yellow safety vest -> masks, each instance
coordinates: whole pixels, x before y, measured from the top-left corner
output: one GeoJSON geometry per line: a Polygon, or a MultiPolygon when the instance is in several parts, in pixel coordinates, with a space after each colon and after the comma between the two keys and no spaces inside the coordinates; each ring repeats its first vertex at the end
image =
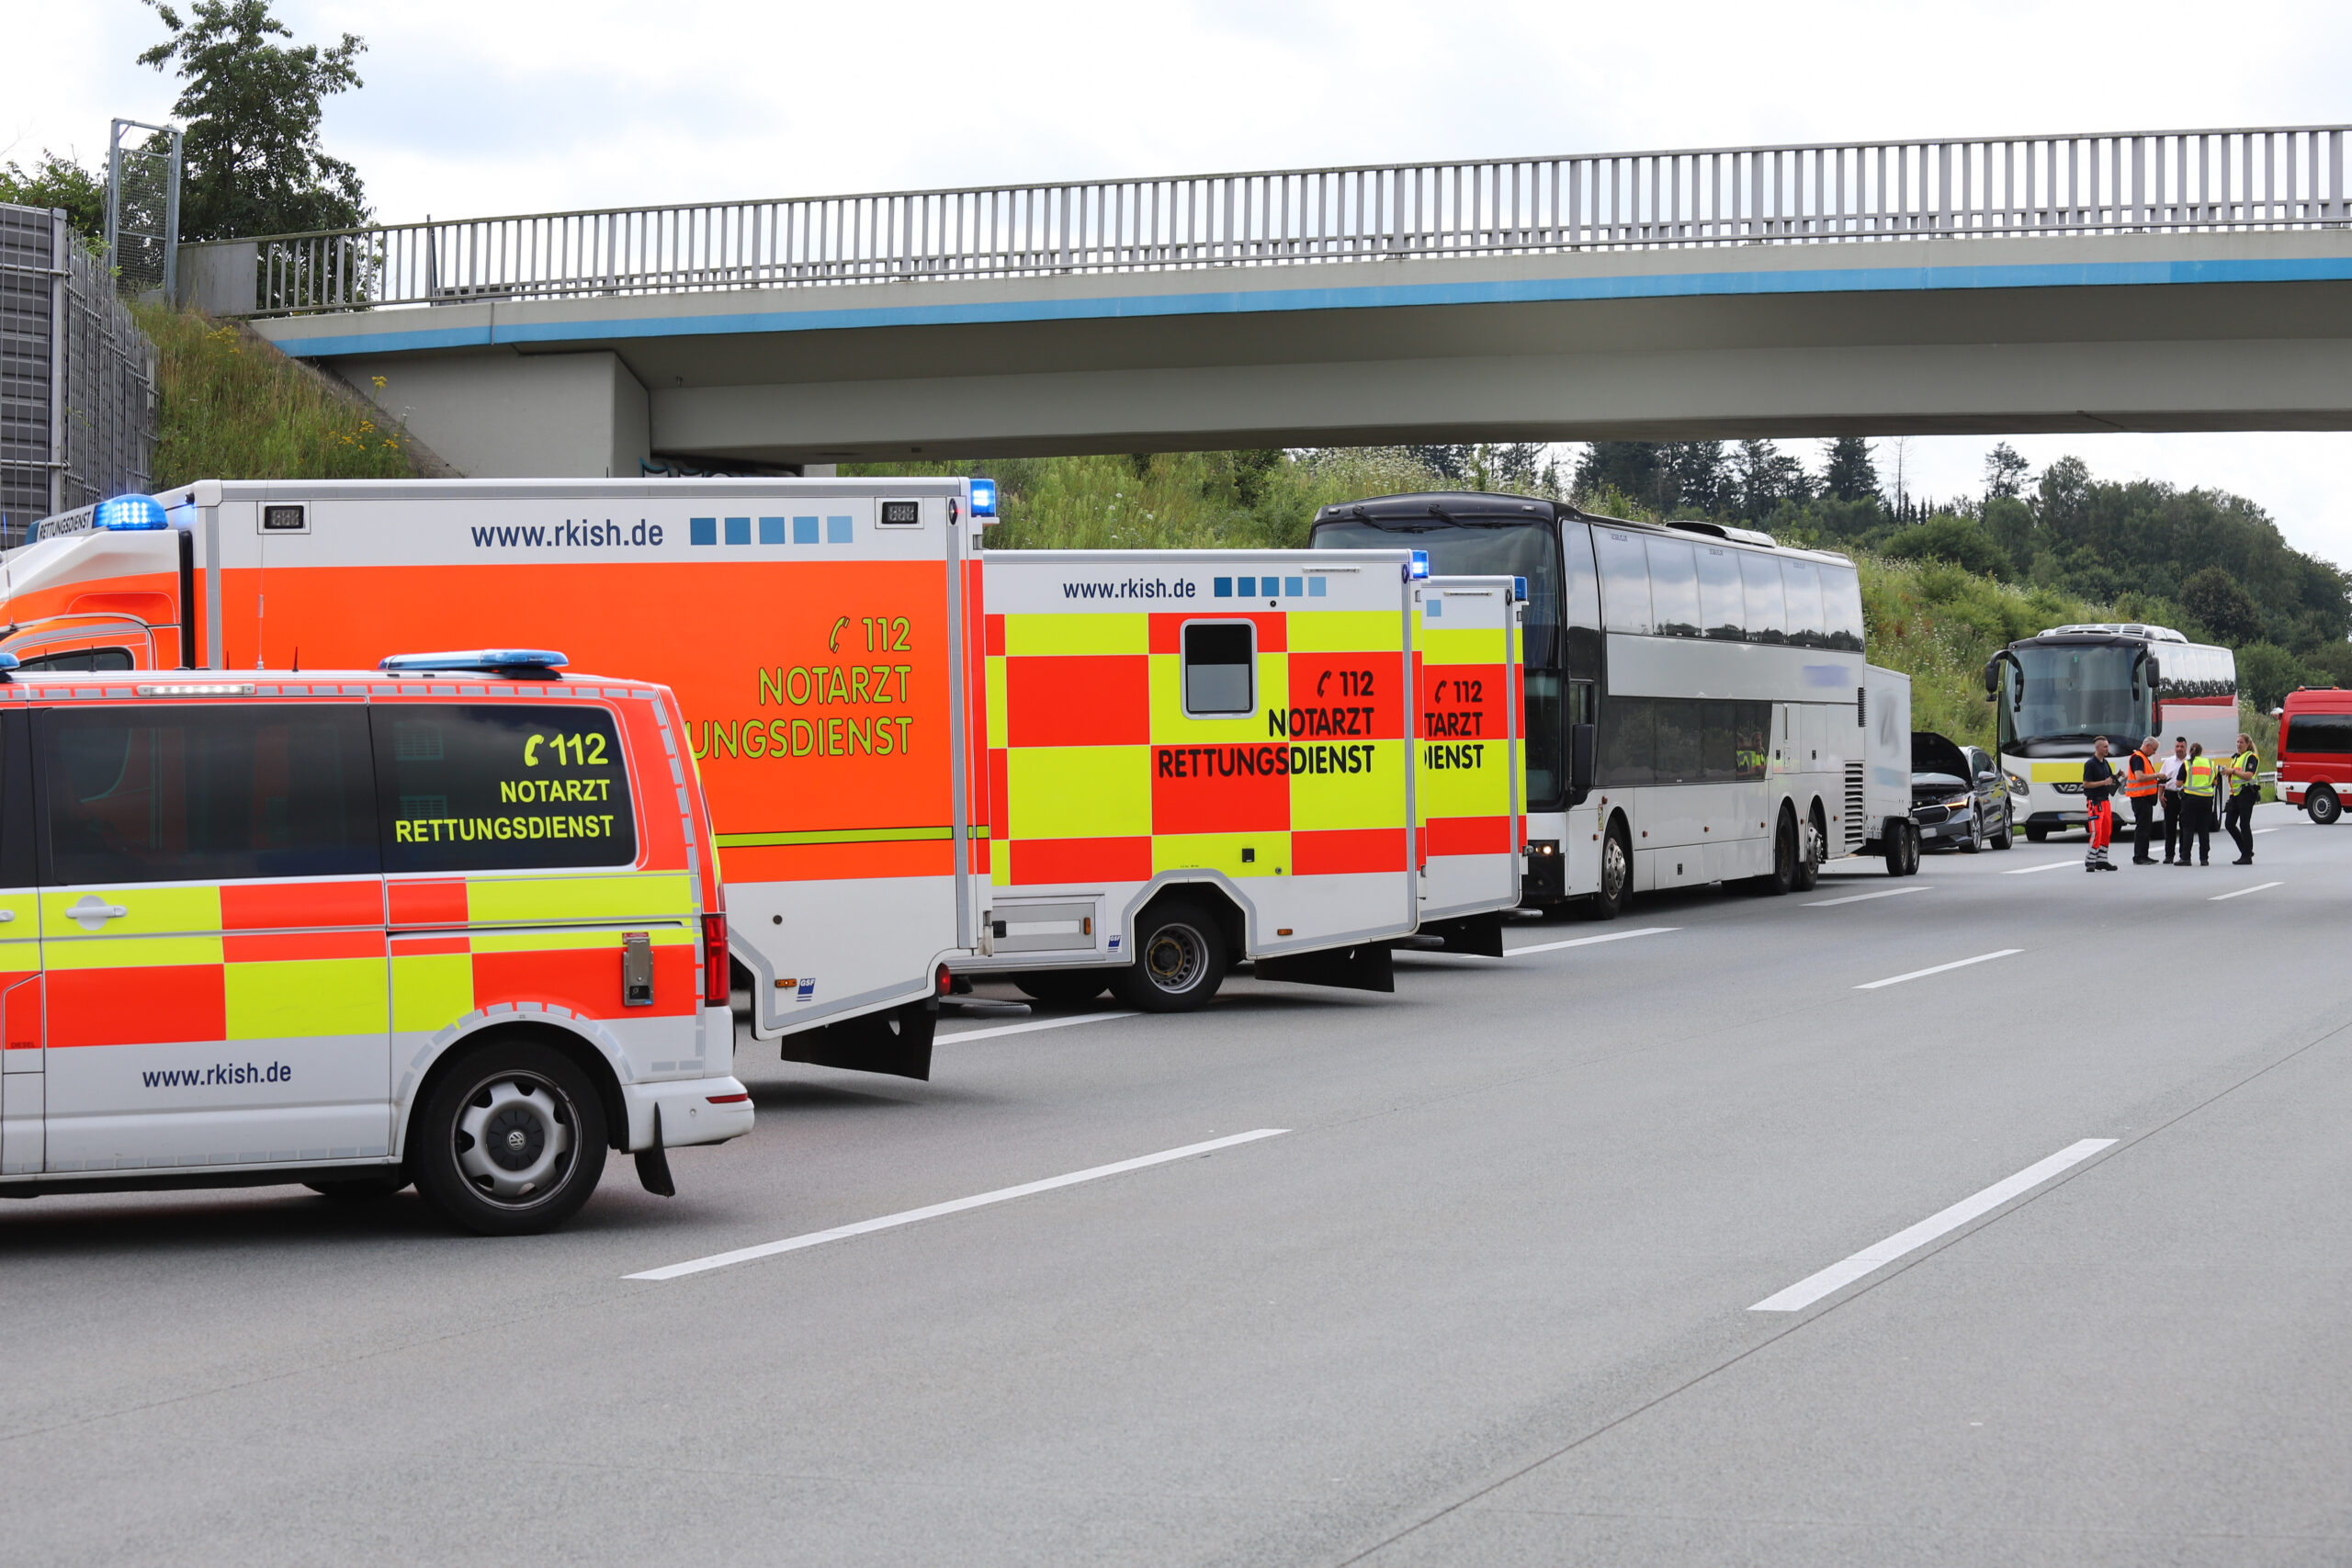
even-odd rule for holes
{"type": "Polygon", "coordinates": [[[2188,794],[2209,798],[2215,793],[2216,780],[2219,765],[2214,758],[2199,756],[2190,760],[2187,766],[2185,789],[2188,794]]]}

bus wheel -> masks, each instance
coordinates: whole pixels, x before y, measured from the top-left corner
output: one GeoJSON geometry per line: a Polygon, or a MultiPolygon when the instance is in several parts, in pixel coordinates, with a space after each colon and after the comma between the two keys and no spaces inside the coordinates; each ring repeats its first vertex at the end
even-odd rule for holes
{"type": "Polygon", "coordinates": [[[1630,841],[1623,818],[1612,818],[1602,842],[1599,883],[1596,892],[1585,901],[1585,917],[1593,920],[1613,920],[1623,914],[1630,901],[1634,876],[1630,841]]]}
{"type": "Polygon", "coordinates": [[[492,1040],[466,1053],[429,1094],[411,1132],[410,1156],[419,1192],[446,1220],[478,1234],[508,1235],[544,1233],[572,1216],[593,1193],[605,1164],[607,1136],[602,1103],[587,1076],[561,1052],[534,1040],[492,1040]]]}
{"type": "Polygon", "coordinates": [[[2334,825],[2342,816],[2342,807],[2338,797],[2332,788],[2324,784],[2312,786],[2306,794],[2306,808],[2311,820],[2317,825],[2334,825]]]}
{"type": "Polygon", "coordinates": [[[1193,903],[1175,901],[1157,906],[1137,925],[1134,962],[1111,975],[1109,984],[1123,1002],[1140,1010],[1154,1012],[1189,1011],[1205,1005],[1218,991],[1227,968],[1226,944],[1216,921],[1193,903]]]}
{"type": "Polygon", "coordinates": [[[1055,1006],[1083,1006],[1102,995],[1110,984],[1110,972],[1099,969],[1077,969],[1065,971],[1052,970],[1013,975],[1011,978],[1015,987],[1039,1003],[1055,1006]]]}
{"type": "Polygon", "coordinates": [[[1801,849],[1791,883],[1791,890],[1801,893],[1813,891],[1817,886],[1820,869],[1826,855],[1826,834],[1816,814],[1808,816],[1799,841],[1801,849]]]}
{"type": "Polygon", "coordinates": [[[1784,805],[1774,835],[1773,868],[1770,873],[1751,879],[1748,885],[1752,891],[1766,896],[1783,896],[1792,891],[1795,885],[1799,854],[1799,841],[1793,810],[1784,805]]]}

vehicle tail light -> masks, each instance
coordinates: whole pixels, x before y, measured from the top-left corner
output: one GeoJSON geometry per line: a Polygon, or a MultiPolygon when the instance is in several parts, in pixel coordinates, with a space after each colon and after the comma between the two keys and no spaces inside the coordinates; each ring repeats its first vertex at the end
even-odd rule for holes
{"type": "Polygon", "coordinates": [[[953,984],[953,977],[948,966],[943,964],[938,966],[935,975],[935,987],[936,994],[944,997],[951,994],[953,984]]]}
{"type": "Polygon", "coordinates": [[[750,1098],[748,1091],[707,1097],[707,1102],[715,1104],[731,1104],[748,1101],[750,1098]]]}
{"type": "Polygon", "coordinates": [[[707,1006],[725,1006],[729,1004],[730,974],[726,915],[722,913],[709,913],[703,916],[703,951],[705,973],[704,1003],[707,1006]]]}

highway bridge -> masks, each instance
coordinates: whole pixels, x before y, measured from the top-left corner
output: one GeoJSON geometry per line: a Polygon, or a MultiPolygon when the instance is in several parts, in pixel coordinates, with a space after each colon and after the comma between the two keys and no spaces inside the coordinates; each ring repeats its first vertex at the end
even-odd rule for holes
{"type": "Polygon", "coordinates": [[[180,272],[189,299],[350,379],[463,471],[481,475],[634,473],[648,459],[724,468],[793,468],[848,459],[1438,441],[2352,427],[2352,204],[2339,126],[1728,148],[1148,178],[449,220],[187,247],[180,272]]]}

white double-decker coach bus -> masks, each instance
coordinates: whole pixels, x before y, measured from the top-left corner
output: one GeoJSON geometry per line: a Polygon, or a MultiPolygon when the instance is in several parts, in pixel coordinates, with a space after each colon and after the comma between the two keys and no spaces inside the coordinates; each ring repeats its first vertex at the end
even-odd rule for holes
{"type": "Polygon", "coordinates": [[[1866,666],[1859,580],[1847,557],[1780,546],[1765,534],[1699,521],[1650,525],[1592,515],[1567,504],[1509,495],[1439,492],[1375,498],[1323,508],[1313,524],[1312,547],[1408,547],[1427,552],[1432,574],[1518,576],[1527,581],[1523,649],[1529,903],[1580,901],[1596,919],[1613,919],[1635,892],[1729,881],[1775,894],[1811,888],[1825,858],[1868,850],[1883,853],[1898,875],[1917,868],[1917,834],[1908,818],[1908,679],[1866,666]]]}

